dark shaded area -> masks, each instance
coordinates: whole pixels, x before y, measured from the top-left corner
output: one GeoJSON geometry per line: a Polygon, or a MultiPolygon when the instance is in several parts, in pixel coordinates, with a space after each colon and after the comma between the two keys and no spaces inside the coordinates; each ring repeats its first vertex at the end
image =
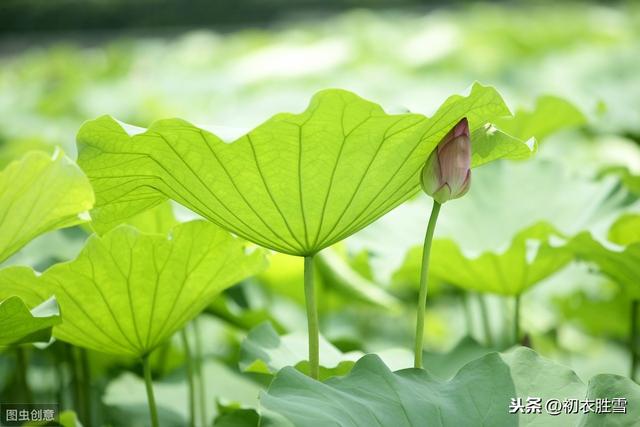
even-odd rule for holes
{"type": "Polygon", "coordinates": [[[300,0],[293,2],[288,0],[109,0],[4,0],[0,2],[0,33],[75,30],[104,30],[133,28],[140,29],[166,27],[214,26],[219,27],[266,23],[299,13],[312,14],[325,14],[353,8],[430,7],[440,5],[463,4],[469,1],[460,0],[451,2],[410,0],[300,0]]]}

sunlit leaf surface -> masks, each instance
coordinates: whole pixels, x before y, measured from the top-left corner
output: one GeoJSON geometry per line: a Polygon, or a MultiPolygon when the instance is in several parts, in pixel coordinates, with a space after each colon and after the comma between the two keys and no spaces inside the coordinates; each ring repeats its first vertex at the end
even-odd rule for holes
{"type": "Polygon", "coordinates": [[[2,262],[32,239],[40,234],[59,228],[67,227],[84,222],[78,215],[87,211],[93,206],[94,198],[91,186],[81,170],[62,153],[58,151],[53,158],[42,152],[30,152],[21,159],[10,163],[0,174],[0,262],[2,262]]]}
{"type": "MultiPolygon", "coordinates": [[[[485,129],[485,123],[510,114],[500,95],[492,88],[475,84],[468,96],[451,96],[431,118],[418,114],[389,115],[378,105],[344,90],[325,90],[313,97],[307,110],[299,114],[278,114],[230,144],[215,135],[182,120],[172,119],[155,122],[146,130],[126,126],[107,116],[85,123],[78,134],[79,163],[90,178],[97,195],[97,204],[92,214],[95,221],[108,223],[144,210],[167,198],[171,198],[217,224],[262,246],[293,255],[313,254],[366,226],[408,198],[419,189],[419,170],[438,142],[461,117],[468,117],[472,130],[485,129]]],[[[485,163],[499,157],[522,157],[532,152],[532,148],[516,138],[489,138],[478,138],[473,147],[475,164],[485,163]]]]}
{"type": "Polygon", "coordinates": [[[53,331],[56,337],[76,345],[104,352],[133,356],[141,356],[147,354],[195,316],[222,290],[259,271],[265,264],[264,253],[260,249],[247,256],[244,241],[232,237],[225,231],[205,221],[195,221],[176,226],[168,238],[157,234],[143,234],[129,226],[121,226],[100,237],[93,235],[78,257],[71,262],[55,265],[39,276],[27,267],[11,267],[0,271],[0,296],[18,295],[35,302],[53,293],[57,296],[65,321],[53,331]]]}

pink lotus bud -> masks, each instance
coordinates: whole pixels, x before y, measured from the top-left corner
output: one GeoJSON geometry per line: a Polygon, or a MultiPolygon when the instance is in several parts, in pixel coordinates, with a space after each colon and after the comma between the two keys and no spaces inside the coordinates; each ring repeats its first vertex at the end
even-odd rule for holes
{"type": "Polygon", "coordinates": [[[437,147],[431,154],[422,170],[422,178],[421,182],[423,190],[435,200],[441,204],[447,201],[461,197],[467,192],[470,186],[471,172],[471,149],[469,128],[467,119],[463,118],[454,126],[440,142],[437,147]]]}

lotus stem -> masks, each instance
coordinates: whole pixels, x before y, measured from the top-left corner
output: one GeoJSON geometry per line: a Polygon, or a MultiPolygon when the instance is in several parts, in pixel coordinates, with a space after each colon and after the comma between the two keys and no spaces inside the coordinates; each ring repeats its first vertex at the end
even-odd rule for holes
{"type": "Polygon", "coordinates": [[[519,294],[514,297],[514,345],[518,345],[520,342],[520,305],[521,295],[519,294]]]}
{"type": "Polygon", "coordinates": [[[467,330],[467,335],[473,336],[473,326],[472,313],[470,305],[471,304],[470,297],[470,292],[462,292],[460,297],[464,318],[466,330],[467,330]]]}
{"type": "Polygon", "coordinates": [[[68,365],[71,375],[71,383],[73,387],[73,394],[72,399],[78,418],[84,425],[88,422],[83,411],[84,406],[83,401],[83,394],[81,384],[81,374],[79,371],[79,364],[76,355],[76,347],[74,347],[69,344],[63,343],[65,352],[66,362],[68,365]]]}
{"type": "Polygon", "coordinates": [[[630,331],[629,348],[631,359],[630,374],[630,378],[635,381],[639,359],[639,353],[637,347],[639,331],[638,330],[638,321],[640,304],[640,300],[634,299],[631,303],[630,326],[630,331]]]}
{"type": "Polygon", "coordinates": [[[195,387],[192,355],[186,330],[186,328],[181,330],[180,334],[182,341],[185,357],[186,374],[187,378],[188,388],[189,416],[189,427],[195,427],[196,410],[195,409],[195,387]]]}
{"type": "Polygon", "coordinates": [[[304,285],[308,326],[309,376],[314,379],[319,379],[319,336],[318,315],[316,298],[314,286],[313,255],[304,257],[304,285]]]}
{"type": "Polygon", "coordinates": [[[171,349],[171,341],[167,341],[159,347],[156,363],[156,370],[155,368],[156,375],[159,375],[160,377],[164,376],[167,370],[167,365],[168,361],[167,361],[170,349],[171,349]]]}
{"type": "Polygon", "coordinates": [[[28,381],[28,357],[27,350],[22,346],[17,345],[15,349],[16,353],[16,371],[18,382],[20,385],[20,389],[22,397],[26,403],[33,403],[32,393],[28,381]]]}
{"type": "Polygon", "coordinates": [[[56,398],[58,403],[61,408],[65,408],[69,406],[66,401],[66,397],[64,392],[65,388],[64,359],[61,357],[56,356],[56,353],[50,353],[53,359],[53,363],[55,363],[55,373],[57,385],[56,398]]]}
{"type": "Polygon", "coordinates": [[[157,408],[154,395],[153,389],[152,376],[151,369],[149,361],[149,356],[145,355],[142,360],[143,366],[144,376],[148,401],[148,407],[149,405],[151,423],[152,427],[159,427],[157,408]]]}
{"type": "Polygon", "coordinates": [[[82,389],[81,391],[84,396],[82,401],[84,406],[83,411],[88,426],[92,424],[92,403],[91,380],[91,374],[87,350],[83,348],[78,347],[78,350],[80,362],[82,385],[82,389]]]}
{"type": "Polygon", "coordinates": [[[491,326],[487,306],[485,298],[483,295],[478,293],[477,296],[480,309],[481,318],[485,337],[485,345],[489,347],[493,347],[493,340],[491,326]]]}
{"type": "Polygon", "coordinates": [[[420,279],[420,285],[417,312],[417,321],[416,328],[414,368],[422,368],[422,359],[424,332],[424,323],[427,294],[427,284],[429,261],[433,237],[438,216],[441,206],[441,204],[434,200],[432,209],[425,236],[423,248],[422,261],[420,279]]]}
{"type": "Polygon", "coordinates": [[[195,360],[195,372],[198,383],[198,391],[201,425],[206,426],[207,424],[206,391],[203,373],[203,359],[202,340],[198,317],[196,317],[192,323],[195,337],[195,351],[196,355],[195,360]]]}

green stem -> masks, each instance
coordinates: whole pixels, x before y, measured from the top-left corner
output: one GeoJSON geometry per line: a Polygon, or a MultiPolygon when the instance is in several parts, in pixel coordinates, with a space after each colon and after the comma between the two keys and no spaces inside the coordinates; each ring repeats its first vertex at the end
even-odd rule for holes
{"type": "Polygon", "coordinates": [[[28,357],[26,348],[22,346],[16,346],[16,357],[17,377],[20,388],[21,394],[21,398],[24,403],[33,403],[32,393],[28,381],[28,357]]]}
{"type": "Polygon", "coordinates": [[[414,368],[422,368],[422,359],[424,332],[424,323],[427,294],[427,282],[429,262],[431,248],[435,227],[441,204],[434,200],[433,205],[424,240],[420,278],[420,285],[417,312],[417,322],[416,327],[414,368]]]}
{"type": "Polygon", "coordinates": [[[315,291],[314,287],[313,256],[305,256],[304,261],[304,283],[306,307],[308,324],[308,330],[309,371],[310,378],[319,379],[319,336],[318,315],[315,291]]]}
{"type": "Polygon", "coordinates": [[[150,364],[148,355],[145,355],[142,360],[143,366],[144,376],[148,401],[148,407],[149,405],[151,423],[152,427],[159,427],[158,415],[157,410],[153,389],[152,377],[150,364]]]}
{"type": "Polygon", "coordinates": [[[195,419],[196,415],[195,404],[195,390],[194,375],[192,361],[192,356],[187,334],[186,329],[182,329],[180,333],[182,340],[185,356],[186,373],[188,385],[189,417],[189,426],[194,427],[195,425],[195,419]]]}
{"type": "Polygon", "coordinates": [[[92,419],[92,409],[91,376],[90,368],[87,350],[83,348],[78,348],[79,355],[82,375],[82,392],[84,396],[83,403],[84,405],[83,410],[87,424],[91,425],[93,420],[92,419]]]}
{"type": "Polygon", "coordinates": [[[158,351],[158,355],[155,363],[156,367],[155,373],[160,377],[164,376],[167,370],[168,357],[171,346],[171,341],[169,340],[163,344],[158,351]]]}
{"type": "Polygon", "coordinates": [[[79,420],[84,424],[88,424],[89,421],[86,412],[86,394],[85,396],[82,377],[83,375],[80,356],[80,348],[73,346],[69,346],[70,363],[70,367],[73,377],[74,404],[79,420]]]}
{"type": "Polygon", "coordinates": [[[207,424],[206,391],[203,373],[203,355],[201,333],[199,325],[199,319],[196,317],[192,323],[195,337],[195,350],[196,354],[195,361],[195,365],[196,377],[198,381],[199,408],[200,410],[201,425],[206,426],[207,424]]]}
{"type": "Polygon", "coordinates": [[[72,404],[69,408],[75,409],[79,420],[82,424],[87,422],[82,413],[82,393],[78,369],[78,365],[75,353],[75,348],[69,344],[63,343],[64,349],[69,376],[72,398],[72,404]]]}
{"type": "Polygon", "coordinates": [[[514,298],[514,344],[517,345],[520,343],[520,307],[521,295],[517,294],[514,298]]]}
{"type": "Polygon", "coordinates": [[[639,359],[639,353],[637,347],[639,331],[638,330],[638,320],[639,316],[640,300],[635,299],[631,302],[630,331],[629,349],[631,358],[630,378],[635,381],[636,375],[639,359]]]}
{"type": "Polygon", "coordinates": [[[461,301],[467,334],[469,336],[473,336],[473,327],[472,314],[471,310],[469,297],[470,293],[466,292],[461,293],[461,301]]]}
{"type": "Polygon", "coordinates": [[[484,296],[480,294],[477,294],[478,301],[480,309],[481,318],[485,337],[485,344],[489,347],[493,347],[493,340],[491,327],[486,302],[484,296]]]}
{"type": "Polygon", "coordinates": [[[64,372],[63,359],[59,356],[54,358],[55,368],[55,372],[57,383],[56,400],[61,410],[67,409],[65,394],[64,392],[65,388],[65,377],[64,372]]]}

